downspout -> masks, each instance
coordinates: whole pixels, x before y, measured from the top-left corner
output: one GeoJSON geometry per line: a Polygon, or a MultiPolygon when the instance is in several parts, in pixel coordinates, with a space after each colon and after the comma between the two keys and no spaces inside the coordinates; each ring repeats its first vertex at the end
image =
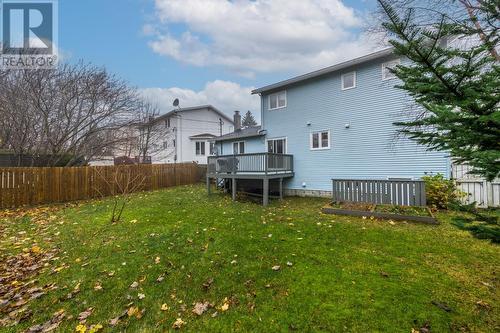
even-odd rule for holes
{"type": "Polygon", "coordinates": [[[259,95],[261,99],[261,130],[264,130],[265,129],[264,122],[264,100],[262,94],[260,93],[259,95]]]}

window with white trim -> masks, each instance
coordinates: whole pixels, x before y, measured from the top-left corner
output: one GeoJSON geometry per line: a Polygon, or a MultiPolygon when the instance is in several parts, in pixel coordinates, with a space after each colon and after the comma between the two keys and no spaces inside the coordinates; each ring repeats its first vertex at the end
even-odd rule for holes
{"type": "Polygon", "coordinates": [[[211,155],[215,155],[215,143],[213,142],[209,142],[209,154],[211,155]]]}
{"type": "Polygon", "coordinates": [[[282,91],[277,93],[271,94],[268,97],[268,101],[269,105],[268,106],[269,110],[273,110],[283,108],[287,106],[287,100],[286,91],[282,91]]]}
{"type": "Polygon", "coordinates": [[[171,127],[170,118],[166,118],[168,119],[165,119],[165,126],[166,128],[170,128],[171,127]]]}
{"type": "Polygon", "coordinates": [[[205,142],[203,141],[199,141],[195,142],[195,149],[196,155],[203,156],[205,155],[205,142]]]}
{"type": "Polygon", "coordinates": [[[400,64],[400,59],[396,59],[396,60],[389,61],[382,64],[382,80],[387,80],[396,78],[396,75],[389,69],[392,69],[396,67],[396,66],[400,64]]]}
{"type": "Polygon", "coordinates": [[[267,140],[268,148],[268,152],[271,153],[282,154],[286,154],[286,150],[287,146],[286,142],[286,138],[277,138],[273,139],[269,139],[267,140]]]}
{"type": "Polygon", "coordinates": [[[316,132],[312,132],[310,138],[310,149],[313,150],[329,149],[330,147],[330,131],[320,131],[316,132]]]}
{"type": "Polygon", "coordinates": [[[341,75],[341,80],[342,90],[344,90],[351,89],[356,87],[356,72],[354,71],[352,72],[346,73],[341,75]]]}
{"type": "Polygon", "coordinates": [[[234,142],[233,145],[233,154],[244,154],[245,152],[245,142],[243,141],[239,142],[234,142]]]}

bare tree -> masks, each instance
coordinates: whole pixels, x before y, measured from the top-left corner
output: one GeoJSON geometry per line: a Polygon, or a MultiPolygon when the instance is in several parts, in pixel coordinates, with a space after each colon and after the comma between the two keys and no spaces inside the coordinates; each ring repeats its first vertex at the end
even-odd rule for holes
{"type": "Polygon", "coordinates": [[[139,155],[142,160],[157,153],[163,149],[162,142],[164,135],[161,125],[157,122],[157,118],[160,112],[158,107],[148,102],[144,102],[138,109],[138,124],[137,128],[138,132],[138,140],[137,140],[139,155]]]}
{"type": "Polygon", "coordinates": [[[131,88],[123,81],[108,73],[104,69],[80,63],[76,65],[64,64],[55,69],[21,70],[3,72],[1,76],[2,84],[0,88],[0,123],[4,129],[0,134],[4,141],[2,145],[8,147],[17,155],[27,154],[45,156],[47,165],[73,165],[77,163],[84,163],[100,155],[107,149],[124,139],[119,135],[110,135],[110,133],[118,133],[130,125],[138,105],[138,98],[135,90],[131,88]]]}

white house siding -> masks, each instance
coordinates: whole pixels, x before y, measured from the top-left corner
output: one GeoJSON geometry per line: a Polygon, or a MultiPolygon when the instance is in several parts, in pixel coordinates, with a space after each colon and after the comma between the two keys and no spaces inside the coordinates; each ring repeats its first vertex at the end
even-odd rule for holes
{"type": "MultiPolygon", "coordinates": [[[[201,108],[195,110],[181,111],[176,114],[171,116],[170,124],[170,128],[165,135],[164,140],[167,141],[168,148],[161,151],[153,157],[153,163],[173,163],[176,150],[177,152],[177,162],[196,162],[202,164],[206,164],[209,153],[209,144],[207,139],[199,140],[190,139],[191,136],[202,134],[211,134],[217,136],[221,134],[219,122],[220,115],[209,108],[201,108]],[[206,143],[205,151],[205,155],[196,155],[195,146],[195,141],[202,141],[206,143]],[[174,137],[176,141],[176,148],[173,147],[173,141],[174,137]]],[[[227,134],[233,130],[233,123],[227,119],[222,118],[223,122],[222,129],[222,134],[227,134]]],[[[165,126],[165,121],[161,120],[160,126],[165,126]]]]}
{"type": "Polygon", "coordinates": [[[429,173],[441,173],[449,177],[450,171],[450,163],[447,152],[430,152],[406,138],[396,138],[396,128],[392,122],[402,119],[409,99],[404,92],[393,87],[398,80],[382,80],[382,63],[390,59],[380,59],[322,77],[299,83],[291,87],[287,87],[287,106],[281,109],[269,111],[267,95],[263,95],[262,110],[263,127],[267,132],[267,138],[287,137],[287,154],[293,154],[295,176],[285,183],[288,189],[300,189],[326,191],[331,190],[331,178],[385,179],[389,177],[408,177],[417,178],[429,173]],[[310,150],[310,132],[321,130],[330,130],[330,149],[314,151],[310,150]],[[356,70],[356,88],[341,91],[341,74],[350,72],[356,70]]]}

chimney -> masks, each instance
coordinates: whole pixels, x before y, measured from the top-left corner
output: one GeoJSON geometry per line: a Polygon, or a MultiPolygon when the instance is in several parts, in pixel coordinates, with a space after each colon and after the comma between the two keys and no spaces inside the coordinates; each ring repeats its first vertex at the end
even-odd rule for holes
{"type": "Polygon", "coordinates": [[[237,131],[241,130],[241,116],[239,111],[235,111],[234,114],[234,127],[235,131],[237,131]]]}

